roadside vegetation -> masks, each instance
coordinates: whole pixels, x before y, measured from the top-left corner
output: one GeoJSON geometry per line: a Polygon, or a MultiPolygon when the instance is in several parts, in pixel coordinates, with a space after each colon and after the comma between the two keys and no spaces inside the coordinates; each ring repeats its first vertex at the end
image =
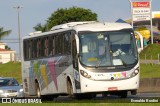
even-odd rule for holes
{"type": "Polygon", "coordinates": [[[152,57],[152,59],[157,60],[158,58],[158,54],[160,54],[160,44],[151,44],[147,46],[140,54],[140,59],[145,59],[145,55],[147,60],[148,58],[148,60],[151,59],[151,55],[152,57]]]}
{"type": "MultiPolygon", "coordinates": [[[[35,104],[23,104],[25,106],[83,106],[81,105],[86,106],[154,106],[152,105],[157,106],[159,106],[159,103],[105,103],[101,102],[103,103],[49,103],[35,104]]],[[[3,106],[22,106],[22,104],[7,104],[3,104],[3,106]]],[[[87,100],[91,102],[93,100],[87,100]]]]}
{"type": "Polygon", "coordinates": [[[160,78],[160,65],[158,64],[140,64],[140,77],[141,79],[148,78],[160,78]]]}
{"type": "Polygon", "coordinates": [[[11,62],[4,64],[0,64],[0,77],[13,77],[17,79],[20,84],[22,82],[21,67],[21,63],[19,62],[11,62]]]}
{"type": "MultiPolygon", "coordinates": [[[[141,64],[140,67],[140,75],[141,79],[146,78],[160,78],[160,64],[141,64]]],[[[144,59],[148,60],[152,60],[150,59],[154,60],[158,60],[158,53],[160,56],[160,44],[152,44],[151,46],[151,44],[147,46],[140,54],[140,56],[139,54],[141,60],[146,60],[144,59]]]]}

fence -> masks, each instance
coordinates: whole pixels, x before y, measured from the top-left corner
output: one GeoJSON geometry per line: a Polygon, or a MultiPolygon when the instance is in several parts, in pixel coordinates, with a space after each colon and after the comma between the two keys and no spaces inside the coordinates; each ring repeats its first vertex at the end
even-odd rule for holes
{"type": "Polygon", "coordinates": [[[144,59],[140,59],[140,63],[145,64],[160,64],[160,54],[158,52],[157,56],[155,55],[150,54],[150,55],[145,54],[144,57],[144,59]]]}

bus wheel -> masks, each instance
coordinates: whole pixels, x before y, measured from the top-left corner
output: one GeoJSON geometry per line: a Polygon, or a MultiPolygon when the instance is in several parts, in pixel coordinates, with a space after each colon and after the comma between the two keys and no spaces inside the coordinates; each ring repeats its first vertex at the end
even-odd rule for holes
{"type": "Polygon", "coordinates": [[[38,83],[35,84],[36,92],[36,97],[39,98],[41,97],[40,90],[38,83]]]}
{"type": "Polygon", "coordinates": [[[121,98],[126,98],[128,93],[127,91],[121,91],[119,95],[121,98]]]}
{"type": "Polygon", "coordinates": [[[73,88],[71,83],[72,82],[68,80],[67,83],[67,89],[69,97],[73,97],[73,88]]]}

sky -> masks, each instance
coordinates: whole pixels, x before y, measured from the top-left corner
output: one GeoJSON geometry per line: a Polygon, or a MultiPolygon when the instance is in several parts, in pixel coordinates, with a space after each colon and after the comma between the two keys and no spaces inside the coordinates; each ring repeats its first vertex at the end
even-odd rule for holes
{"type": "MultiPolygon", "coordinates": [[[[18,39],[18,17],[16,9],[12,7],[19,6],[19,5],[24,7],[20,9],[20,28],[21,34],[20,32],[21,37],[25,36],[29,33],[34,31],[33,27],[40,23],[44,24],[51,14],[59,8],[67,8],[75,6],[87,9],[89,9],[93,12],[95,12],[98,16],[98,20],[101,22],[113,22],[119,19],[120,18],[125,20],[130,19],[131,19],[130,4],[129,0],[0,0],[0,27],[4,27],[4,30],[9,30],[11,28],[12,32],[9,36],[4,38],[3,42],[6,42],[9,47],[13,50],[17,51],[17,53],[19,52],[18,43],[15,43],[16,40],[13,41],[8,39],[18,39]]],[[[152,0],[152,11],[160,11],[160,0],[152,0]]]]}

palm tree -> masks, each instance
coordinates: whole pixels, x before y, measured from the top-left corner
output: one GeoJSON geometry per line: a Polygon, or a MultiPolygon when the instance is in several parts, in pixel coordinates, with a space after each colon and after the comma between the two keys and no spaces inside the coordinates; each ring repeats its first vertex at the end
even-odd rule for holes
{"type": "Polygon", "coordinates": [[[39,24],[38,24],[34,27],[33,27],[35,31],[40,31],[44,32],[48,31],[47,26],[47,24],[42,25],[40,22],[39,24]]]}
{"type": "Polygon", "coordinates": [[[0,27],[0,40],[4,37],[10,34],[11,32],[11,30],[4,31],[3,27],[0,27]]]}

